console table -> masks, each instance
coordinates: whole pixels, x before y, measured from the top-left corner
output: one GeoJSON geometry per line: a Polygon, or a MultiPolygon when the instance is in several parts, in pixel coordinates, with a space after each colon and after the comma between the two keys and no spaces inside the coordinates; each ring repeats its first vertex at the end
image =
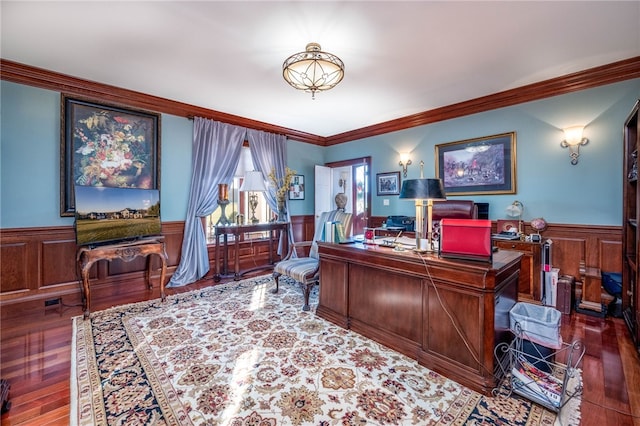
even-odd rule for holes
{"type": "MultiPolygon", "coordinates": [[[[277,242],[279,236],[288,234],[289,222],[269,222],[253,224],[218,226],[215,227],[215,268],[214,281],[218,283],[223,275],[229,275],[227,268],[229,253],[228,235],[234,235],[234,280],[239,280],[241,276],[253,270],[270,268],[274,263],[274,250],[273,245],[275,239],[277,242]],[[239,250],[240,238],[242,234],[254,232],[264,232],[269,231],[269,264],[240,272],[239,250]],[[220,260],[220,252],[222,248],[222,266],[220,260]],[[220,236],[222,236],[222,247],[220,243],[220,236]]],[[[285,238],[284,242],[288,242],[288,238],[285,238]]]]}
{"type": "Polygon", "coordinates": [[[498,364],[494,358],[494,348],[499,344],[513,340],[509,327],[509,312],[517,300],[521,252],[500,250],[494,254],[492,262],[464,261],[441,259],[436,255],[419,255],[410,250],[397,252],[392,249],[375,245],[354,244],[346,245],[318,242],[320,263],[319,303],[315,313],[320,317],[361,334],[416,360],[421,364],[474,390],[489,395],[498,383],[498,364]]]}
{"type": "Polygon", "coordinates": [[[153,288],[150,277],[151,273],[151,263],[149,255],[154,254],[160,257],[162,265],[160,279],[160,289],[162,302],[165,300],[165,279],[167,259],[164,242],[156,239],[146,239],[129,243],[125,243],[101,246],[93,248],[87,247],[79,247],[76,260],[81,273],[83,290],[83,310],[85,319],[89,318],[91,298],[90,292],[89,271],[92,265],[99,260],[107,260],[120,259],[128,263],[139,256],[143,256],[147,257],[147,265],[145,274],[145,278],[149,289],[153,288]]]}

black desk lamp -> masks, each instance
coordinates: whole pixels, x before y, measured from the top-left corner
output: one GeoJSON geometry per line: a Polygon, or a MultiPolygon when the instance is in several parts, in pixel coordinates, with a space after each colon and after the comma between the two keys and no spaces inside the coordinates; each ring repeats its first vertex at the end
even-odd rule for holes
{"type": "Polygon", "coordinates": [[[434,178],[426,179],[422,177],[424,162],[421,162],[421,179],[408,179],[403,182],[399,197],[401,199],[414,199],[416,208],[415,234],[416,236],[416,249],[420,250],[420,240],[425,237],[424,222],[424,209],[427,208],[427,233],[426,237],[428,241],[427,251],[433,251],[433,238],[432,209],[434,200],[445,200],[446,196],[441,179],[434,178]]]}

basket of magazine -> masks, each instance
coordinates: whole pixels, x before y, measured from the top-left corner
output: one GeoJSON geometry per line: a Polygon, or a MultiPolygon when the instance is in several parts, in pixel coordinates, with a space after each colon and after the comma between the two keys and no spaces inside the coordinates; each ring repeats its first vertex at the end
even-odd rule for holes
{"type": "MultiPolygon", "coordinates": [[[[525,346],[527,341],[521,328],[511,342],[503,342],[496,347],[495,354],[498,361],[497,366],[503,378],[508,383],[506,396],[515,393],[541,405],[552,411],[559,413],[568,401],[577,396],[582,394],[582,386],[578,367],[585,353],[585,348],[581,341],[577,340],[570,344],[562,343],[560,348],[547,355],[532,354],[525,346]]],[[[498,389],[494,389],[495,394],[504,394],[498,389]]]]}

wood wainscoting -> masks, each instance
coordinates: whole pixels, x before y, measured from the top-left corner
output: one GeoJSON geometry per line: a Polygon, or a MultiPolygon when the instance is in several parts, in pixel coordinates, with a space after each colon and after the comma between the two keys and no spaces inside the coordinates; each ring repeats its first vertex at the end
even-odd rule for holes
{"type": "MultiPolygon", "coordinates": [[[[46,301],[57,300],[56,304],[81,305],[81,282],[76,262],[75,232],[72,226],[59,227],[18,228],[0,229],[0,319],[17,318],[27,311],[31,314],[42,311],[43,316],[49,309],[55,309],[56,305],[45,306],[46,301]]],[[[92,298],[106,297],[117,298],[118,294],[145,291],[146,287],[145,279],[146,259],[141,257],[128,262],[120,260],[100,261],[93,265],[90,271],[91,290],[92,298]]],[[[162,223],[162,233],[168,258],[166,280],[170,278],[177,268],[180,259],[184,228],[184,221],[162,223]]],[[[266,240],[242,241],[240,251],[240,269],[247,269],[257,265],[268,264],[269,250],[266,240]]],[[[292,220],[295,238],[300,239],[310,232],[313,236],[313,216],[303,216],[292,220]]],[[[151,280],[155,288],[159,287],[161,261],[153,257],[151,280]]],[[[211,269],[205,278],[213,278],[215,267],[214,245],[210,245],[208,251],[211,269]]],[[[234,254],[230,251],[230,265],[235,261],[234,254]]]]}
{"type": "MultiPolygon", "coordinates": [[[[56,299],[67,305],[81,303],[81,288],[75,259],[77,250],[73,226],[63,227],[48,227],[0,229],[0,277],[0,303],[1,319],[19,317],[24,310],[45,312],[44,301],[56,299]]],[[[541,235],[553,241],[552,265],[560,269],[560,273],[580,278],[580,262],[584,261],[586,266],[598,268],[607,272],[620,272],[622,268],[622,242],[621,227],[551,224],[541,235]]],[[[93,296],[114,296],[127,291],[140,291],[145,289],[145,259],[141,258],[128,262],[116,260],[110,262],[102,261],[93,266],[90,275],[93,296]],[[126,286],[118,285],[127,282],[126,286]]],[[[179,262],[183,236],[184,222],[164,222],[162,228],[168,258],[167,267],[167,279],[173,274],[179,262]]],[[[241,253],[241,270],[257,262],[268,263],[268,248],[265,242],[247,242],[241,253]]],[[[312,240],[314,232],[314,215],[301,215],[292,217],[292,225],[295,241],[312,240]]],[[[160,262],[154,258],[152,281],[158,287],[160,262]]],[[[386,217],[371,217],[369,226],[378,226],[383,223],[386,217]]],[[[213,246],[209,247],[211,270],[209,275],[213,276],[214,260],[213,246]]],[[[532,231],[526,223],[526,232],[532,231]]]]}

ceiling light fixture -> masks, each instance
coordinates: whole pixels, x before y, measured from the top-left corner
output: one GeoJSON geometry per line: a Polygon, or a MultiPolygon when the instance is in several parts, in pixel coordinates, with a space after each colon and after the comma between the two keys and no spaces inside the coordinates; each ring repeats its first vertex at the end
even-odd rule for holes
{"type": "Polygon", "coordinates": [[[309,43],[306,47],[306,51],[297,53],[286,59],[283,64],[283,78],[294,88],[312,93],[312,99],[315,99],[315,92],[328,90],[336,86],[344,78],[344,64],[342,60],[333,54],[322,51],[319,43],[309,43]]]}

